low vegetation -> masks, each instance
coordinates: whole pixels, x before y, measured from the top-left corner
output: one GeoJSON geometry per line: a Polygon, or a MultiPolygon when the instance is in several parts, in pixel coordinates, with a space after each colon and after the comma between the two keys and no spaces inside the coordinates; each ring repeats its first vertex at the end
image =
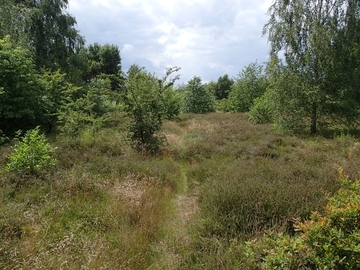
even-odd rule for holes
{"type": "MultiPolygon", "coordinates": [[[[60,134],[49,137],[48,142],[55,151],[49,154],[56,162],[54,166],[46,167],[34,174],[25,173],[21,170],[3,171],[1,175],[0,264],[1,269],[38,269],[42,268],[95,269],[298,269],[302,264],[306,270],[310,265],[348,267],[359,266],[356,256],[349,253],[346,248],[356,247],[356,232],[351,229],[358,214],[356,206],[358,187],[352,180],[358,177],[358,161],[360,154],[360,145],[354,136],[335,133],[331,138],[286,136],[273,130],[270,125],[253,125],[246,114],[210,113],[205,115],[183,114],[176,120],[165,120],[162,131],[168,142],[155,156],[142,156],[126,142],[126,129],[119,129],[121,119],[110,122],[94,136],[86,132],[74,139],[60,134]],[[342,187],[337,173],[340,166],[344,171],[342,179],[348,179],[344,191],[336,192],[342,187]],[[342,245],[326,242],[334,234],[342,245]],[[340,251],[331,257],[326,247],[340,251]],[[289,247],[293,247],[294,257],[290,255],[289,247]],[[330,200],[327,207],[328,199],[334,194],[338,194],[330,200]],[[325,248],[316,249],[318,243],[325,248]]],[[[1,165],[4,169],[11,162],[15,147],[12,142],[1,147],[1,165]]],[[[33,136],[42,137],[40,131],[33,136]]]]}

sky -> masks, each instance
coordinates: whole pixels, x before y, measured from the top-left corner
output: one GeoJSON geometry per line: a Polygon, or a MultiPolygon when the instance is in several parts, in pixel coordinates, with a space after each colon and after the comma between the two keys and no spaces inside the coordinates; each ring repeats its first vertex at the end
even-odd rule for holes
{"type": "Polygon", "coordinates": [[[261,64],[268,60],[269,47],[266,36],[262,36],[262,29],[269,19],[267,11],[273,0],[111,0],[70,0],[68,12],[76,18],[78,29],[88,45],[96,42],[102,45],[106,43],[116,45],[120,50],[122,70],[126,71],[132,64],[137,64],[160,77],[164,77],[167,67],[180,66],[180,82],[186,82],[195,76],[200,76],[203,82],[215,81],[226,73],[231,77],[235,77],[249,64],[256,61],[261,64]]]}

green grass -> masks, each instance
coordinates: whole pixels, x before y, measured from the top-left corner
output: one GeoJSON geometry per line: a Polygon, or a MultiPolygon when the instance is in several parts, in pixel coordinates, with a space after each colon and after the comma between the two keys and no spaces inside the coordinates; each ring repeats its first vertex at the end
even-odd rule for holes
{"type": "MultiPolygon", "coordinates": [[[[13,172],[3,172],[0,176],[0,269],[115,269],[238,269],[244,241],[258,237],[268,230],[293,234],[292,223],[294,217],[308,218],[312,211],[322,211],[328,195],[333,194],[339,187],[337,171],[341,165],[350,178],[357,178],[359,173],[360,144],[356,138],[350,135],[334,136],[330,138],[286,136],[273,130],[270,125],[252,125],[245,114],[212,113],[205,115],[183,114],[175,121],[166,121],[163,127],[168,143],[156,156],[141,156],[132,150],[125,139],[126,135],[119,122],[107,126],[94,137],[86,134],[76,139],[68,139],[59,135],[51,137],[50,144],[56,148],[54,156],[57,160],[55,165],[39,176],[19,175],[13,172]]],[[[10,149],[9,144],[0,147],[0,167],[5,166],[10,149]]]]}

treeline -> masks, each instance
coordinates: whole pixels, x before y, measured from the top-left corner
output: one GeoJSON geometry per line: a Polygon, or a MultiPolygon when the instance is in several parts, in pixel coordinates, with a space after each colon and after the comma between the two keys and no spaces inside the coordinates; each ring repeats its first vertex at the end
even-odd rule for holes
{"type": "Polygon", "coordinates": [[[3,141],[20,129],[25,130],[40,126],[49,131],[55,127],[61,132],[69,136],[78,136],[85,129],[91,128],[94,132],[103,126],[112,111],[122,111],[130,117],[129,135],[136,148],[148,151],[156,151],[163,140],[159,133],[163,119],[176,117],[180,112],[205,113],[217,110],[232,112],[249,112],[249,120],[259,123],[272,122],[278,128],[292,132],[309,132],[314,135],[321,129],[332,127],[351,129],[358,127],[360,108],[360,5],[355,1],[336,0],[275,1],[269,10],[270,19],[264,28],[271,46],[269,61],[263,65],[255,62],[246,67],[234,78],[224,75],[219,77],[217,81],[203,83],[200,77],[195,76],[185,84],[176,85],[178,67],[168,69],[163,77],[159,77],[134,64],[126,72],[121,69],[120,49],[115,45],[97,43],[85,46],[85,41],[76,28],[76,19],[67,12],[68,0],[4,0],[0,7],[0,128],[3,141]]]}

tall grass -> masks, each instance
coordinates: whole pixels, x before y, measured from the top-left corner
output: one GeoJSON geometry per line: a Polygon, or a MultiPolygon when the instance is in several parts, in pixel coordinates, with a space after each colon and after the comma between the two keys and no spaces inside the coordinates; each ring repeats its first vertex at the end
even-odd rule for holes
{"type": "Polygon", "coordinates": [[[177,186],[176,182],[179,172],[169,159],[148,159],[139,156],[130,149],[115,130],[105,130],[97,137],[93,138],[84,136],[75,140],[59,137],[52,142],[57,147],[56,154],[57,162],[56,167],[38,177],[30,176],[21,176],[14,173],[3,174],[1,178],[0,231],[0,269],[6,269],[103,269],[146,269],[157,256],[152,247],[161,239],[165,222],[171,212],[171,201],[177,186]]]}

